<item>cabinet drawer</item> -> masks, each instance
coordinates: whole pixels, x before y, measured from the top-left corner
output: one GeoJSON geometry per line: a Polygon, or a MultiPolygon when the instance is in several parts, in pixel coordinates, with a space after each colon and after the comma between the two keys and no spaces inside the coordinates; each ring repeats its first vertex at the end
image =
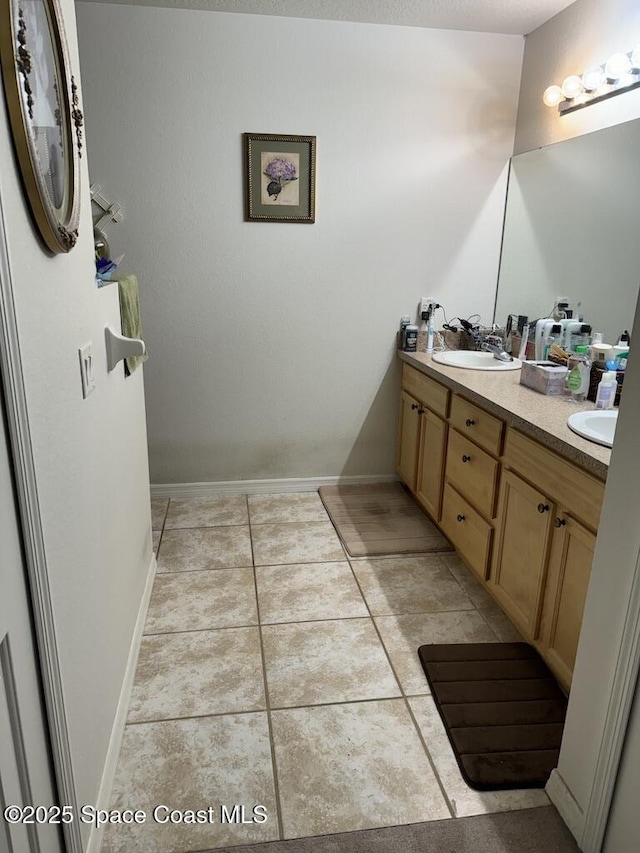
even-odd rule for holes
{"type": "Polygon", "coordinates": [[[441,526],[446,535],[472,570],[482,579],[486,579],[489,562],[492,532],[492,528],[451,485],[447,483],[444,488],[444,493],[441,526]]]}
{"type": "Polygon", "coordinates": [[[406,364],[403,364],[402,381],[402,388],[420,402],[445,419],[448,412],[449,389],[406,364]]]}
{"type": "Polygon", "coordinates": [[[471,502],[473,506],[486,516],[492,519],[495,515],[495,508],[499,463],[491,456],[463,435],[451,428],[449,435],[446,463],[446,476],[459,493],[471,502]]]}
{"type": "Polygon", "coordinates": [[[597,530],[601,509],[605,484],[571,463],[565,460],[558,454],[545,448],[511,428],[507,432],[504,465],[518,472],[527,480],[556,501],[571,509],[569,514],[581,520],[594,531],[597,530]]]}
{"type": "Polygon", "coordinates": [[[502,421],[486,412],[465,399],[454,394],[451,404],[450,424],[456,428],[460,433],[469,437],[479,445],[494,455],[499,456],[502,448],[502,440],[504,425],[502,421]]]}

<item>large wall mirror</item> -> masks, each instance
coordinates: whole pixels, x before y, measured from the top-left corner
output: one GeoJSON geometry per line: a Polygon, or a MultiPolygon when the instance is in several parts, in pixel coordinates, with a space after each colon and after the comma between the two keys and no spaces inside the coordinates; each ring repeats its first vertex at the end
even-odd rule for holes
{"type": "Polygon", "coordinates": [[[567,296],[574,307],[579,302],[586,322],[605,335],[605,341],[615,344],[621,331],[630,328],[634,317],[640,281],[640,119],[515,156],[511,161],[502,252],[494,321],[503,326],[509,314],[527,315],[531,321],[549,316],[558,295],[567,296]]]}

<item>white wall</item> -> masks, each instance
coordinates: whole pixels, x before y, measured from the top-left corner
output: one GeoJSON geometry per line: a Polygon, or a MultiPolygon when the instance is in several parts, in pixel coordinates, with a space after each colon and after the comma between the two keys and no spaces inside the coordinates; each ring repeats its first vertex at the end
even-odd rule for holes
{"type": "Polygon", "coordinates": [[[522,41],[519,37],[195,11],[79,3],[77,7],[92,180],[124,206],[125,222],[110,229],[113,252],[126,252],[125,267],[141,276],[145,331],[152,359],[145,366],[151,474],[155,483],[390,473],[393,469],[398,378],[394,354],[396,328],[401,314],[413,312],[421,295],[437,297],[450,315],[478,313],[491,322],[505,191],[505,165],[512,151],[522,41]],[[313,224],[243,223],[243,131],[317,135],[317,222],[313,224]]]}
{"type": "Polygon", "coordinates": [[[561,85],[566,76],[582,73],[604,62],[612,53],[629,51],[640,42],[640,6],[636,0],[578,0],[526,37],[519,104],[515,148],[515,154],[606,127],[640,116],[640,90],[635,90],[560,117],[556,108],[547,107],[542,100],[543,91],[551,84],[561,85]]]}
{"type": "MultiPolygon", "coordinates": [[[[98,291],[94,282],[93,243],[86,157],[82,161],[82,203],[79,244],[67,255],[50,256],[41,247],[31,223],[15,163],[4,99],[0,96],[0,191],[4,208],[37,479],[71,747],[79,803],[95,803],[141,595],[151,557],[149,504],[142,371],[125,380],[121,370],[107,375],[103,327],[109,322],[120,328],[116,288],[98,291]],[[87,400],[82,400],[78,346],[93,340],[97,388],[87,400]]],[[[64,0],[63,8],[76,82],[78,66],[73,0],[64,0]]]]}
{"type": "MultiPolygon", "coordinates": [[[[621,638],[640,541],[637,519],[640,473],[640,459],[637,452],[637,419],[640,415],[640,397],[635,363],[633,357],[625,385],[591,576],[558,770],[576,805],[571,828],[580,840],[590,802],[621,638]]],[[[542,103],[541,96],[547,85],[604,60],[614,51],[627,51],[640,41],[640,8],[635,0],[579,0],[526,38],[516,138],[517,152],[640,117],[640,91],[627,93],[563,117],[542,103]]],[[[562,801],[555,802],[563,810],[562,801]]]]}

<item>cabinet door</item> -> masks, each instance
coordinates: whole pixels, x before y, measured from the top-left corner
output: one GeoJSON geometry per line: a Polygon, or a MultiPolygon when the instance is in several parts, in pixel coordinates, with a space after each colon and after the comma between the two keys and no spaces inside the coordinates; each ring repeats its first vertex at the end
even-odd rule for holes
{"type": "Polygon", "coordinates": [[[397,463],[397,471],[400,477],[404,481],[411,491],[415,492],[417,467],[419,431],[421,408],[419,402],[402,390],[401,397],[399,420],[397,463]]]}
{"type": "Polygon", "coordinates": [[[564,687],[569,690],[576,655],[596,538],[589,530],[565,513],[559,513],[556,518],[550,557],[546,592],[540,632],[542,650],[549,664],[564,687]]]}
{"type": "Polygon", "coordinates": [[[439,522],[441,518],[444,467],[447,433],[447,424],[439,417],[430,411],[426,409],[421,419],[420,443],[417,474],[416,495],[420,502],[427,510],[434,520],[439,522]]]}
{"type": "Polygon", "coordinates": [[[515,623],[526,636],[533,639],[537,636],[546,578],[547,559],[555,512],[555,505],[546,496],[523,481],[511,471],[505,471],[502,478],[497,545],[494,554],[490,582],[495,597],[515,623]]]}

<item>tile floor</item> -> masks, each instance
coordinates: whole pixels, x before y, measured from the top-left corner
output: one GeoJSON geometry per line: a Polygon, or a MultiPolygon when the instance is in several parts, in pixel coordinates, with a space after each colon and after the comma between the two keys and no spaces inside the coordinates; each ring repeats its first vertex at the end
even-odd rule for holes
{"type": "Polygon", "coordinates": [[[416,655],[417,646],[431,642],[490,642],[521,639],[515,629],[454,554],[349,560],[316,492],[151,502],[158,565],[114,787],[112,808],[141,808],[150,816],[143,825],[108,827],[102,852],[177,853],[544,805],[549,803],[543,791],[476,792],[466,786],[460,774],[416,655]],[[158,804],[180,811],[179,822],[155,823],[150,814],[158,804]],[[213,822],[189,823],[188,810],[206,810],[212,805],[213,822]],[[244,806],[244,820],[221,821],[221,805],[231,813],[234,805],[244,806]],[[265,807],[268,820],[252,822],[254,805],[265,807]]]}

